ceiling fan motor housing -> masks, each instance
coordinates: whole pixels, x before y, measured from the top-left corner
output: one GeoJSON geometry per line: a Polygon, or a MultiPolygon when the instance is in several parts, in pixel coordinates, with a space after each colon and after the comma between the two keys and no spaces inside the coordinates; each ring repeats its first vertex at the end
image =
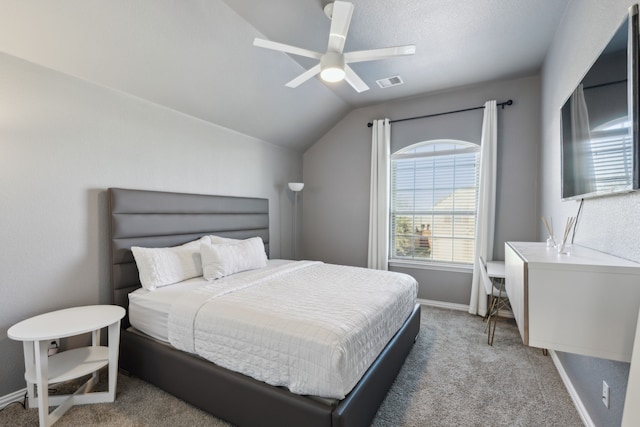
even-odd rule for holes
{"type": "Polygon", "coordinates": [[[345,76],[344,66],[345,67],[344,55],[337,52],[328,51],[320,58],[321,72],[321,78],[326,81],[331,82],[335,82],[343,80],[345,76]]]}

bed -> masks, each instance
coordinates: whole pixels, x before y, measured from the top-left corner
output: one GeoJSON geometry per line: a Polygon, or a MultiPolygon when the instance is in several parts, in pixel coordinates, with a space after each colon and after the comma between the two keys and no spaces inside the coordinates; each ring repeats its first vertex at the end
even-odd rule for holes
{"type": "MultiPolygon", "coordinates": [[[[335,400],[318,399],[294,393],[283,387],[277,387],[214,364],[203,358],[177,349],[131,328],[128,315],[122,322],[120,353],[120,368],[210,413],[239,426],[285,426],[352,427],[369,425],[398,373],[419,332],[420,318],[419,306],[415,305],[406,319],[362,377],[343,399],[335,400]]],[[[111,281],[113,292],[113,303],[128,308],[129,294],[142,287],[131,247],[159,248],[180,245],[208,235],[214,235],[236,239],[261,238],[267,253],[269,245],[269,223],[268,200],[264,199],[162,192],[113,188],[108,190],[111,228],[111,281]]]]}

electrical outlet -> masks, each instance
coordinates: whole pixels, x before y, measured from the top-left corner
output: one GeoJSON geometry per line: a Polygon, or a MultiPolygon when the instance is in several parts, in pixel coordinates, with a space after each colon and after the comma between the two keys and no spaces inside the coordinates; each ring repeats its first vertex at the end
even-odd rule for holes
{"type": "Polygon", "coordinates": [[[606,408],[609,408],[610,404],[610,388],[608,384],[603,380],[602,387],[602,401],[606,408]]]}
{"type": "Polygon", "coordinates": [[[49,343],[48,352],[48,356],[51,356],[55,354],[59,351],[60,345],[60,339],[54,339],[56,340],[51,340],[49,343]]]}

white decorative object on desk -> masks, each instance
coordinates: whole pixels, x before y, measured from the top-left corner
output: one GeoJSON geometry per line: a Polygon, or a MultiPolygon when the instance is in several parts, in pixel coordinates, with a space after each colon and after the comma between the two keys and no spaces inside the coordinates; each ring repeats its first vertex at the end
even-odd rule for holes
{"type": "Polygon", "coordinates": [[[28,398],[29,406],[39,408],[39,426],[49,426],[57,421],[72,405],[115,401],[120,330],[120,321],[125,315],[124,308],[112,305],[95,305],[60,310],[33,317],[20,322],[9,328],[7,335],[14,340],[23,341],[28,398]],[[92,331],[92,345],[58,353],[48,358],[48,345],[51,340],[83,334],[92,331]],[[72,395],[48,396],[49,384],[71,380],[92,373],[92,377],[72,395]],[[90,393],[91,389],[98,381],[98,370],[109,364],[109,387],[107,392],[98,392],[90,393]],[[108,347],[100,346],[100,330],[108,326],[108,347]],[[49,414],[49,405],[59,406],[49,414]]]}
{"type": "Polygon", "coordinates": [[[556,242],[554,238],[553,229],[553,222],[552,217],[550,217],[548,222],[545,216],[543,216],[542,219],[543,224],[544,224],[547,231],[549,237],[547,238],[546,243],[547,247],[557,247],[556,242]]]}
{"type": "Polygon", "coordinates": [[[558,243],[558,249],[557,251],[559,255],[570,255],[571,251],[570,247],[571,245],[568,240],[570,233],[571,235],[571,230],[575,224],[576,217],[568,217],[567,221],[561,242],[558,243]]]}
{"type": "Polygon", "coordinates": [[[552,248],[556,247],[554,239],[551,235],[548,239],[547,237],[546,245],[548,248],[552,248]]]}

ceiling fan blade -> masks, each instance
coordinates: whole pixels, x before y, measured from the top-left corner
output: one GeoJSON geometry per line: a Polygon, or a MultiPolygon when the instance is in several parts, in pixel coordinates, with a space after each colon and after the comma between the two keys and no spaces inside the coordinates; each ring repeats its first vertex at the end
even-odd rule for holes
{"type": "Polygon", "coordinates": [[[321,67],[319,63],[317,65],[311,68],[292,80],[286,84],[287,87],[294,88],[298,87],[301,84],[310,79],[316,75],[321,71],[321,67]]]}
{"type": "Polygon", "coordinates": [[[345,62],[350,63],[369,61],[391,58],[399,56],[412,55],[415,53],[415,45],[406,45],[404,46],[400,46],[358,51],[349,52],[344,54],[345,62]]]}
{"type": "Polygon", "coordinates": [[[343,51],[354,8],[352,3],[340,1],[334,1],[332,6],[333,8],[331,18],[331,25],[328,46],[328,50],[335,52],[342,53],[343,51]]]}
{"type": "Polygon", "coordinates": [[[253,45],[264,48],[283,52],[295,55],[317,59],[321,59],[322,53],[317,52],[293,46],[271,41],[258,38],[255,38],[253,45]]]}
{"type": "Polygon", "coordinates": [[[370,89],[365,82],[354,72],[352,68],[345,64],[345,80],[359,93],[360,93],[370,89]]]}

